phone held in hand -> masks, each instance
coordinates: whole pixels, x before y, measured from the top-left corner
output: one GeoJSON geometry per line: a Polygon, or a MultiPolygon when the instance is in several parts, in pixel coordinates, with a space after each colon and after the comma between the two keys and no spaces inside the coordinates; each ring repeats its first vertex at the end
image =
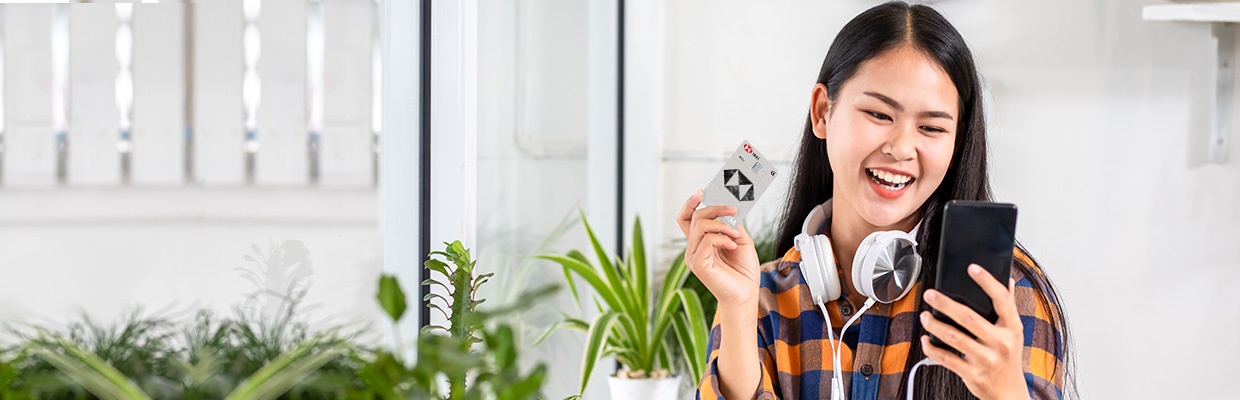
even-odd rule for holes
{"type": "MultiPolygon", "coordinates": [[[[977,264],[994,276],[1004,287],[1008,286],[1013,258],[1015,228],[1017,209],[1014,204],[954,200],[945,205],[935,284],[936,290],[969,307],[994,324],[998,318],[991,299],[981,287],[969,276],[967,269],[970,264],[977,264]]],[[[938,310],[931,310],[934,317],[953,326],[972,337],[977,337],[938,310]]],[[[930,340],[933,345],[959,353],[931,334],[930,340]]]]}

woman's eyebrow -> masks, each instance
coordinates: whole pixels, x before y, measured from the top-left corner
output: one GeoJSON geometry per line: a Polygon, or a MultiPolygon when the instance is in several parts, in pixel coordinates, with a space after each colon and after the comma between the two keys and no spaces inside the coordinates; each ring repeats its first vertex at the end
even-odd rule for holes
{"type": "MultiPolygon", "coordinates": [[[[873,92],[863,92],[863,94],[868,95],[886,103],[900,112],[904,112],[904,108],[900,103],[889,97],[879,93],[873,92]]],[[[930,118],[942,118],[950,120],[955,120],[952,116],[946,112],[940,111],[926,111],[919,114],[919,117],[930,118]]]]}

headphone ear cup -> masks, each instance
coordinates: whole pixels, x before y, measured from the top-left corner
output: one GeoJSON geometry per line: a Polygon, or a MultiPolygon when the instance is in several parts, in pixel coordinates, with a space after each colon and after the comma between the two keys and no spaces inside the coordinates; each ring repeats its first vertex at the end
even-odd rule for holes
{"type": "Polygon", "coordinates": [[[821,298],[822,302],[829,301],[818,260],[817,247],[814,239],[810,236],[804,233],[794,237],[794,245],[801,255],[799,266],[802,276],[810,292],[811,301],[818,302],[821,298]]]}
{"type": "Polygon", "coordinates": [[[889,303],[905,296],[919,275],[921,263],[920,255],[915,253],[916,241],[910,234],[900,231],[885,231],[869,234],[858,249],[857,255],[854,259],[853,272],[853,284],[859,293],[884,303],[889,303]],[[890,259],[891,253],[883,258],[883,254],[894,242],[905,242],[913,248],[912,265],[901,264],[906,259],[890,259]],[[875,280],[876,270],[881,262],[884,266],[884,270],[889,278],[882,281],[875,280]],[[898,287],[904,288],[902,292],[897,294],[891,291],[888,285],[894,283],[898,287]],[[901,282],[892,282],[891,279],[897,279],[901,282]],[[877,296],[881,292],[884,298],[877,296]],[[881,287],[874,287],[881,284],[881,287]],[[898,273],[903,270],[903,274],[898,273]]]}
{"type": "Polygon", "coordinates": [[[873,290],[873,263],[867,260],[872,257],[870,253],[875,249],[874,244],[883,233],[881,230],[870,234],[864,239],[859,246],[853,260],[852,271],[852,282],[855,290],[860,294],[868,298],[874,297],[873,290]]]}
{"type": "Polygon", "coordinates": [[[829,238],[824,235],[817,235],[813,237],[820,259],[824,260],[823,268],[820,268],[826,288],[826,293],[824,300],[834,300],[839,298],[842,293],[836,261],[829,238]]]}

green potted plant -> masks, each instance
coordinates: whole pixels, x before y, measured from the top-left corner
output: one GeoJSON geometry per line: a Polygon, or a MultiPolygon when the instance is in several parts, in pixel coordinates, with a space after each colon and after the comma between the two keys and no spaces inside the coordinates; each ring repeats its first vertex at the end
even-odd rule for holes
{"type": "Polygon", "coordinates": [[[563,326],[587,331],[587,342],[583,360],[579,395],[584,392],[592,372],[599,360],[612,355],[624,366],[608,380],[613,400],[635,399],[648,400],[675,399],[681,375],[670,375],[676,364],[683,362],[692,380],[699,381],[703,373],[709,332],[698,293],[682,287],[690,273],[680,257],[675,261],[659,289],[652,292],[652,274],[648,271],[640,218],[635,221],[633,231],[633,247],[623,259],[606,254],[582,212],[581,218],[598,263],[592,263],[581,251],[573,250],[562,256],[548,254],[536,256],[560,264],[575,298],[580,301],[573,278],[574,274],[585,280],[594,291],[594,302],[600,313],[590,322],[570,317],[554,325],[539,340],[545,339],[549,333],[563,326]]]}
{"type": "MultiPolygon", "coordinates": [[[[426,279],[422,285],[438,285],[448,293],[447,297],[432,293],[425,297],[430,307],[442,313],[448,321],[448,326],[427,326],[421,331],[417,340],[418,358],[416,363],[408,367],[399,354],[380,350],[357,374],[366,389],[350,398],[369,399],[449,399],[538,400],[546,371],[544,364],[536,365],[531,371],[523,373],[518,363],[518,342],[511,327],[501,323],[489,328],[489,322],[497,317],[526,307],[557,289],[553,284],[527,292],[512,304],[488,310],[477,309],[483,300],[475,298],[478,288],[490,278],[493,274],[476,274],[469,250],[458,241],[446,245],[445,251],[433,252],[424,265],[442,278],[426,279]],[[441,382],[446,384],[446,391],[441,390],[441,382]]],[[[391,319],[394,332],[398,332],[395,326],[406,310],[405,296],[396,279],[386,275],[381,277],[377,297],[383,309],[391,319]]]]}

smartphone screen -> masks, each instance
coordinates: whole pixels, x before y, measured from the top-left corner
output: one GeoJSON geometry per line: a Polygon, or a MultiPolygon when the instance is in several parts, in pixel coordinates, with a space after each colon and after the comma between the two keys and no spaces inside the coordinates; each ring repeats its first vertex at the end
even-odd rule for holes
{"type": "MultiPolygon", "coordinates": [[[[967,273],[969,264],[979,264],[1007,288],[1012,264],[1017,210],[1014,204],[968,201],[952,201],[944,206],[944,214],[935,285],[937,290],[972,309],[992,323],[998,319],[991,299],[967,273]]],[[[973,334],[934,309],[933,316],[976,338],[973,334]]],[[[932,344],[952,351],[956,350],[931,335],[932,344]]]]}

